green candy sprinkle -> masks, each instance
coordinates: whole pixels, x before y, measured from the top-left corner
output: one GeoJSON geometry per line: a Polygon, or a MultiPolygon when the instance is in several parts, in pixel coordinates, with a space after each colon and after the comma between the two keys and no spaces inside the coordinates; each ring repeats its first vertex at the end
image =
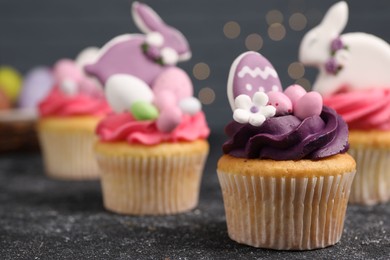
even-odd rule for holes
{"type": "Polygon", "coordinates": [[[159,112],[157,108],[153,105],[147,102],[141,101],[137,101],[132,104],[130,110],[135,119],[139,121],[148,120],[153,120],[158,118],[159,114],[159,112]]]}

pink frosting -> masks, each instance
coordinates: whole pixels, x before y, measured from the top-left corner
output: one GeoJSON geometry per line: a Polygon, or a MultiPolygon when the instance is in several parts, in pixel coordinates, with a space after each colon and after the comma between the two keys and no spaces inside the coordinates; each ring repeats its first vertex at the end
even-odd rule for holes
{"type": "Polygon", "coordinates": [[[106,142],[126,141],[129,143],[134,143],[148,145],[155,145],[164,142],[193,141],[200,139],[206,139],[210,132],[205,119],[204,112],[199,112],[193,116],[183,115],[182,121],[172,132],[164,133],[158,130],[156,125],[156,121],[136,121],[130,113],[125,112],[118,114],[111,114],[100,122],[96,130],[97,133],[100,137],[101,141],[106,142]]]}
{"type": "Polygon", "coordinates": [[[386,130],[390,130],[390,89],[370,89],[372,90],[341,93],[340,93],[324,98],[324,104],[334,108],[343,118],[348,124],[350,129],[371,130],[369,129],[386,130]]]}
{"type": "Polygon", "coordinates": [[[54,87],[47,97],[39,104],[39,112],[42,117],[53,116],[61,116],[59,117],[74,116],[89,115],[98,116],[105,115],[111,111],[111,110],[108,104],[105,100],[89,96],[84,94],[68,95],[62,92],[58,87],[54,87]]]}

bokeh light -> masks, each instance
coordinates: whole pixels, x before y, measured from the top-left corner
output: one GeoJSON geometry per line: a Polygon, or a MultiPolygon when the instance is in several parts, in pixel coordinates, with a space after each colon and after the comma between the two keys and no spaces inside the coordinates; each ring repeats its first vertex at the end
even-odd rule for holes
{"type": "Polygon", "coordinates": [[[199,92],[198,97],[202,104],[207,105],[212,104],[215,100],[215,94],[214,90],[208,87],[204,87],[206,88],[202,88],[199,92]]]}
{"type": "Polygon", "coordinates": [[[269,25],[273,25],[271,24],[277,23],[281,24],[282,23],[284,18],[282,13],[278,10],[270,10],[266,15],[266,20],[268,24],[269,25]]]}
{"type": "Polygon", "coordinates": [[[238,37],[240,34],[241,30],[240,26],[237,22],[233,21],[228,21],[224,26],[223,31],[225,36],[230,39],[234,39],[238,37]]]}
{"type": "Polygon", "coordinates": [[[263,44],[263,39],[259,34],[255,33],[254,33],[247,36],[245,41],[245,45],[248,50],[254,51],[258,51],[262,48],[263,44]]]}
{"type": "Polygon", "coordinates": [[[210,69],[208,65],[208,64],[201,62],[202,63],[197,63],[193,68],[193,74],[196,79],[200,80],[204,80],[208,78],[210,74],[210,69]]]}
{"type": "Polygon", "coordinates": [[[299,79],[294,83],[301,85],[306,91],[311,91],[311,84],[309,80],[305,78],[301,78],[299,79]]]}
{"type": "Polygon", "coordinates": [[[307,24],[307,20],[305,16],[301,13],[295,13],[290,16],[289,21],[290,28],[295,31],[299,31],[304,30],[307,24]]]}
{"type": "Polygon", "coordinates": [[[288,72],[289,76],[293,79],[299,79],[303,77],[305,73],[305,69],[302,63],[298,62],[294,62],[290,64],[288,68],[288,72]]]}
{"type": "Polygon", "coordinates": [[[284,38],[286,34],[286,30],[284,26],[282,24],[278,23],[274,23],[270,25],[268,29],[268,34],[270,38],[271,39],[275,41],[279,41],[283,39],[284,38]]]}

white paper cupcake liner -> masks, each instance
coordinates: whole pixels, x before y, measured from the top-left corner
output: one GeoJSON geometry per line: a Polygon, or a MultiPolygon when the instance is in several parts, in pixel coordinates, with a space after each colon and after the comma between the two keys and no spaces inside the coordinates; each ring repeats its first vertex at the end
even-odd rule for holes
{"type": "Polygon", "coordinates": [[[97,141],[97,137],[93,133],[69,131],[68,133],[40,130],[39,133],[40,142],[44,158],[44,164],[46,169],[46,173],[51,177],[59,179],[70,180],[82,180],[97,179],[100,177],[100,173],[93,150],[93,144],[97,141]]]}
{"type": "Polygon", "coordinates": [[[374,205],[379,203],[388,202],[390,199],[390,150],[362,147],[350,147],[349,152],[356,161],[357,167],[357,173],[353,182],[351,190],[350,201],[352,203],[367,205],[374,205]]]}
{"type": "Polygon", "coordinates": [[[97,159],[102,171],[102,186],[104,206],[111,211],[124,214],[146,215],[172,214],[190,210],[197,206],[199,194],[200,184],[207,153],[189,154],[170,156],[131,157],[127,156],[117,157],[97,154],[97,159]]]}
{"type": "Polygon", "coordinates": [[[284,250],[307,250],[326,247],[337,243],[340,239],[343,231],[344,219],[351,185],[355,172],[332,176],[300,178],[281,178],[254,176],[244,176],[218,171],[218,175],[223,194],[229,238],[238,242],[256,247],[284,250]]]}

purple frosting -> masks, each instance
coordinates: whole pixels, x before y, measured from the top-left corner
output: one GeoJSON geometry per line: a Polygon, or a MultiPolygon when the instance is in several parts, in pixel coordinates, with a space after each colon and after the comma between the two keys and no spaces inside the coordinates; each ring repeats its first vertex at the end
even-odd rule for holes
{"type": "Polygon", "coordinates": [[[320,116],[313,116],[301,120],[294,116],[290,115],[268,118],[261,126],[257,127],[247,124],[241,124],[234,121],[228,124],[225,131],[229,139],[223,146],[223,152],[235,157],[253,159],[293,160],[308,159],[317,160],[341,153],[345,153],[349,149],[348,138],[348,127],[344,120],[331,108],[324,106],[320,116]]]}

